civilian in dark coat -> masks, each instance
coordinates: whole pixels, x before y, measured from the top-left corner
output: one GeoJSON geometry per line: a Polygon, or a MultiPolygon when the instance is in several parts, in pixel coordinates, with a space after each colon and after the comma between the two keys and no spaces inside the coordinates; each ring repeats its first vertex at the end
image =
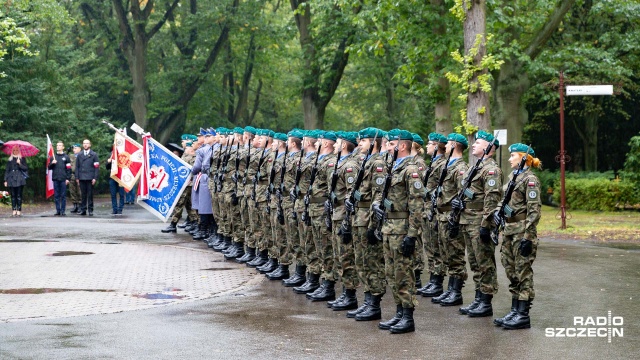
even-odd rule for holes
{"type": "Polygon", "coordinates": [[[91,143],[87,138],[83,142],[83,150],[77,154],[75,178],[78,183],[79,183],[82,196],[82,201],[80,207],[80,215],[87,215],[87,209],[89,213],[89,216],[93,216],[93,187],[97,181],[99,170],[99,161],[98,156],[95,152],[91,150],[91,143]]]}
{"type": "Polygon", "coordinates": [[[54,196],[56,208],[56,216],[65,215],[66,203],[66,190],[71,178],[71,163],[69,155],[64,152],[64,143],[60,141],[56,145],[56,152],[53,156],[49,158],[49,170],[52,171],[52,177],[54,188],[54,196]]]}
{"type": "Polygon", "coordinates": [[[12,202],[12,209],[13,211],[12,216],[21,216],[21,210],[23,189],[26,184],[26,180],[28,176],[28,166],[25,158],[22,157],[19,146],[13,146],[11,154],[7,163],[4,180],[4,186],[9,188],[12,202]]]}

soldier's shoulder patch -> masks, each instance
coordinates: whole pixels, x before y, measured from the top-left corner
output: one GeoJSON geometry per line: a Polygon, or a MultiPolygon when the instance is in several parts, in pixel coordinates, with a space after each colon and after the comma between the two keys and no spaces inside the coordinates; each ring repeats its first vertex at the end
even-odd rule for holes
{"type": "Polygon", "coordinates": [[[411,177],[414,178],[419,178],[419,174],[416,172],[415,172],[411,174],[411,177]]]}
{"type": "Polygon", "coordinates": [[[349,173],[353,172],[353,168],[349,167],[351,168],[347,168],[346,171],[348,173],[349,173]]]}
{"type": "Polygon", "coordinates": [[[334,163],[330,163],[329,162],[328,167],[333,167],[334,165],[334,163]]]}
{"type": "Polygon", "coordinates": [[[418,190],[422,188],[422,183],[421,181],[417,181],[413,183],[413,187],[418,190]]]}
{"type": "Polygon", "coordinates": [[[466,172],[464,170],[460,170],[459,173],[461,175],[462,175],[466,172]]]}
{"type": "Polygon", "coordinates": [[[533,187],[537,184],[533,181],[529,181],[528,184],[529,187],[533,187]]]}
{"type": "Polygon", "coordinates": [[[382,186],[385,180],[383,177],[377,177],[375,181],[377,185],[381,186],[381,184],[382,186]]]}
{"type": "Polygon", "coordinates": [[[495,171],[494,170],[490,170],[489,172],[488,170],[488,175],[495,175],[495,171]]]}
{"type": "Polygon", "coordinates": [[[424,170],[424,167],[420,166],[417,168],[421,171],[424,170]]]}
{"type": "Polygon", "coordinates": [[[537,192],[536,190],[532,190],[528,192],[528,195],[530,199],[534,199],[537,198],[537,192]]]}
{"type": "Polygon", "coordinates": [[[383,172],[383,167],[376,167],[376,172],[383,172]]]}
{"type": "Polygon", "coordinates": [[[269,158],[268,161],[269,162],[273,162],[273,158],[269,158]]]}
{"type": "Polygon", "coordinates": [[[487,184],[492,187],[496,185],[496,181],[493,179],[489,179],[491,180],[488,180],[487,184]]]}
{"type": "Polygon", "coordinates": [[[347,183],[349,184],[353,184],[355,180],[353,176],[351,176],[347,178],[347,183]]]}
{"type": "Polygon", "coordinates": [[[363,161],[365,158],[365,156],[361,156],[360,159],[360,161],[363,161]]]}

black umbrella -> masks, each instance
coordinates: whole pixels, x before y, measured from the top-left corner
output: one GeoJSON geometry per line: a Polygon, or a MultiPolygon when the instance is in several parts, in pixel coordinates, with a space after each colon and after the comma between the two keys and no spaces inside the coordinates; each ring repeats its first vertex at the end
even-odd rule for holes
{"type": "Polygon", "coordinates": [[[173,143],[168,143],[168,148],[173,151],[178,151],[183,154],[184,150],[180,145],[173,143]]]}

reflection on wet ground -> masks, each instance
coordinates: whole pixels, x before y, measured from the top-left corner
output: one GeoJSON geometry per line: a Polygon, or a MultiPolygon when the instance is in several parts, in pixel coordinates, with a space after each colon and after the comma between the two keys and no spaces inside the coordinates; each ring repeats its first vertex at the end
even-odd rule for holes
{"type": "Polygon", "coordinates": [[[60,251],[50,254],[47,255],[49,256],[66,256],[83,255],[87,255],[94,254],[93,252],[89,252],[71,251],[60,251]]]}
{"type": "Polygon", "coordinates": [[[116,290],[104,289],[76,289],[54,288],[20,288],[18,289],[0,289],[0,294],[40,294],[49,293],[70,292],[74,291],[97,292],[113,292],[116,290]]]}
{"type": "Polygon", "coordinates": [[[131,297],[156,300],[157,299],[183,299],[185,296],[176,295],[159,293],[148,293],[144,294],[135,294],[131,297]]]}
{"type": "Polygon", "coordinates": [[[226,267],[220,267],[218,268],[212,268],[202,269],[200,270],[209,271],[228,270],[238,270],[238,268],[226,267]]]}
{"type": "Polygon", "coordinates": [[[60,242],[56,240],[28,240],[18,239],[14,239],[12,240],[0,240],[0,243],[32,243],[51,242],[60,242]]]}

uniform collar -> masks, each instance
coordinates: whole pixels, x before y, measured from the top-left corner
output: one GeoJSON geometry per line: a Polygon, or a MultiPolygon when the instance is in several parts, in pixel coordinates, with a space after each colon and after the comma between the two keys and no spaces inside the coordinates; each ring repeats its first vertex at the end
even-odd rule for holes
{"type": "Polygon", "coordinates": [[[396,161],[393,167],[394,170],[400,166],[401,166],[405,159],[411,158],[411,155],[396,159],[396,161]]]}
{"type": "Polygon", "coordinates": [[[459,157],[457,158],[451,158],[448,163],[447,166],[448,167],[449,167],[454,164],[454,163],[460,159],[462,158],[459,157]]]}

